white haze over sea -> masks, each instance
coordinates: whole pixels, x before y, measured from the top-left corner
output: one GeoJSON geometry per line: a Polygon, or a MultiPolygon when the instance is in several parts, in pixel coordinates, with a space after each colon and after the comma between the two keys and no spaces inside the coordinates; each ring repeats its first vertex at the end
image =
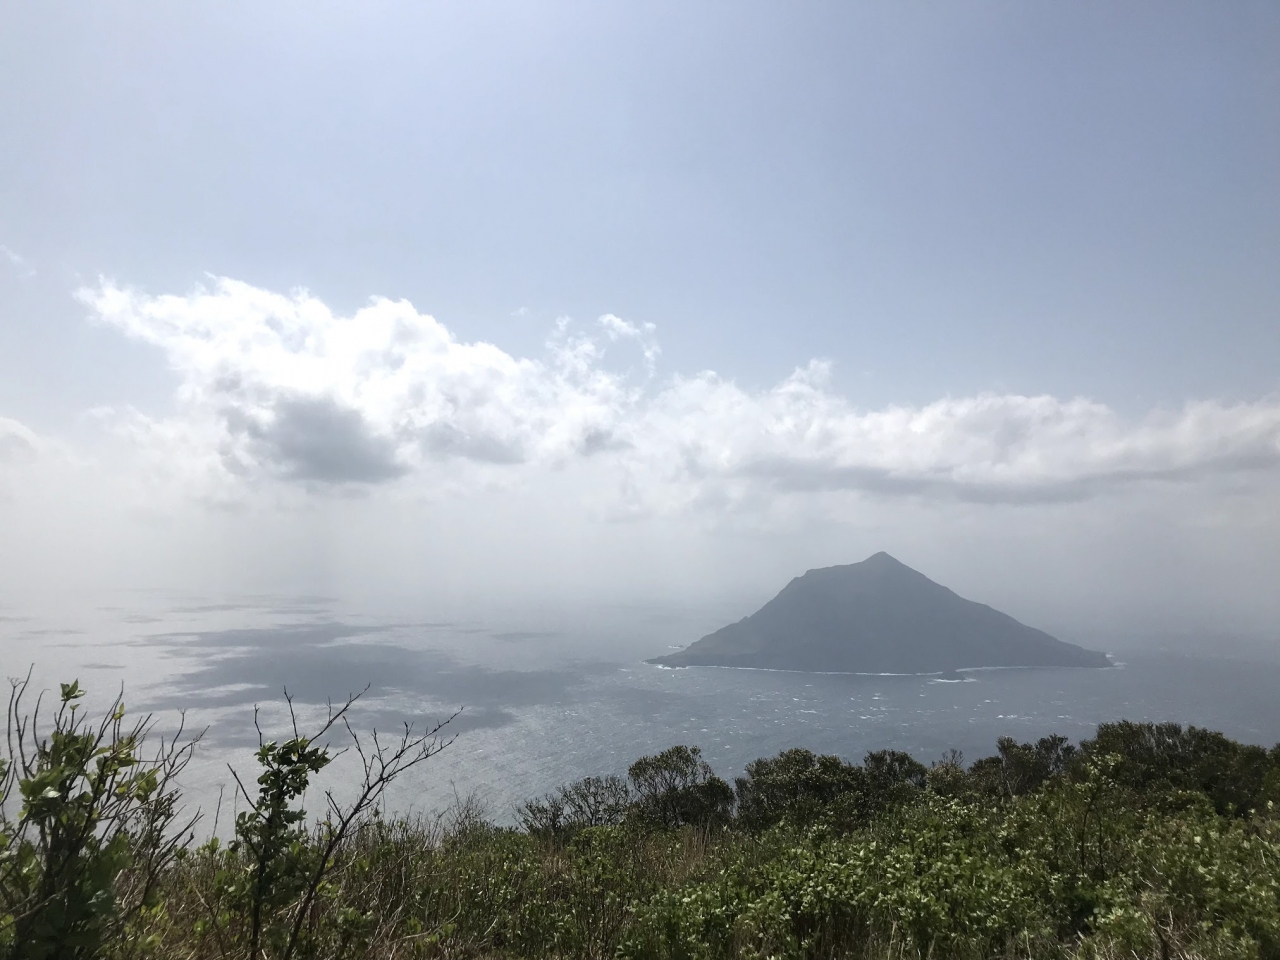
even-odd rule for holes
{"type": "Polygon", "coordinates": [[[181,295],[147,293],[103,279],[78,291],[91,328],[143,348],[173,377],[173,396],[144,410],[127,403],[92,407],[71,430],[40,430],[0,417],[0,660],[9,676],[33,666],[38,688],[77,677],[100,699],[124,684],[129,705],[208,732],[186,780],[192,800],[211,810],[230,781],[228,761],[250,770],[255,703],[268,735],[282,733],[286,687],[307,725],[333,700],[370,687],[352,718],[358,729],[427,725],[465,708],[447,730],[457,741],[391,795],[397,809],[436,809],[472,791],[504,819],[517,801],[587,774],[622,773],[633,759],[677,743],[697,744],[728,778],[752,759],[798,745],[859,760],[868,749],[901,748],[927,762],[956,747],[972,758],[991,753],[997,737],[1090,736],[1096,723],[1121,717],[1202,724],[1252,742],[1280,742],[1274,575],[1280,563],[1280,399],[1201,400],[1133,416],[1089,399],[997,392],[864,409],[841,392],[825,362],[810,362],[771,387],[749,387],[713,372],[661,375],[655,328],[607,314],[590,324],[555,323],[542,353],[523,357],[482,341],[466,341],[408,302],[377,298],[345,315],[303,290],[283,294],[221,277],[181,295]],[[709,669],[661,670],[642,663],[750,613],[804,568],[857,561],[882,548],[953,589],[1072,642],[1120,654],[1120,669],[977,671],[960,684],[941,677],[871,677],[709,669]]]}
{"type": "MultiPolygon", "coordinates": [[[[448,728],[457,738],[447,750],[398,785],[388,800],[393,809],[432,811],[473,793],[502,821],[517,801],[586,775],[622,773],[633,759],[677,743],[697,744],[720,774],[732,778],[751,760],[796,745],[858,761],[867,750],[889,747],[908,751],[926,763],[957,747],[971,760],[992,753],[1001,734],[1028,741],[1055,731],[1076,740],[1089,736],[1098,722],[1122,718],[1197,723],[1264,746],[1280,741],[1280,663],[1247,656],[1190,655],[1179,650],[1112,651],[1119,666],[1111,669],[971,670],[963,678],[813,674],[758,670],[654,668],[641,662],[710,631],[736,612],[725,609],[612,607],[508,611],[498,616],[443,619],[411,603],[371,612],[327,597],[266,595],[215,598],[132,592],[79,611],[8,607],[0,611],[0,659],[9,675],[34,667],[34,687],[56,690],[56,682],[78,678],[97,703],[123,686],[130,711],[154,711],[165,731],[185,712],[188,730],[207,729],[185,783],[190,801],[212,814],[224,789],[223,831],[234,808],[228,762],[244,774],[252,769],[254,706],[268,737],[286,732],[282,690],[287,687],[305,724],[322,714],[324,703],[370,686],[352,717],[356,729],[394,731],[407,719],[420,727],[464,708],[448,728]]],[[[339,761],[324,783],[340,786],[350,772],[339,761]]]]}
{"type": "Polygon", "coordinates": [[[505,817],[513,800],[678,742],[700,743],[721,773],[794,743],[857,758],[870,747],[986,754],[998,735],[1083,734],[1117,716],[1199,722],[1252,741],[1275,742],[1280,611],[1280,109],[1280,4],[942,4],[512,3],[44,3],[0,12],[0,669],[50,686],[76,675],[100,697],[125,683],[130,705],[210,727],[189,786],[207,807],[233,758],[248,764],[254,702],[275,731],[286,684],[306,714],[369,683],[358,726],[439,717],[464,704],[455,744],[393,799],[431,807],[475,788],[505,817]],[[660,671],[641,662],[752,612],[805,569],[857,562],[881,550],[966,597],[1069,641],[1119,653],[1126,666],[1112,671],[986,671],[968,679],[826,676],[723,670],[660,671]]]}
{"type": "Polygon", "coordinates": [[[105,279],[78,287],[82,332],[168,378],[161,396],[97,403],[62,424],[39,424],[0,414],[0,601],[59,603],[108,588],[159,587],[200,594],[319,593],[361,598],[372,607],[401,595],[478,611],[505,604],[683,603],[762,601],[806,568],[853,562],[883,549],[934,579],[1052,632],[1128,629],[1241,633],[1274,642],[1280,597],[1273,588],[1280,561],[1280,396],[1206,397],[1133,411],[1081,395],[988,390],[915,402],[859,403],[839,365],[813,358],[765,386],[740,382],[729,373],[665,369],[656,326],[611,315],[547,323],[544,346],[524,353],[460,335],[407,300],[374,297],[355,310],[340,310],[305,290],[278,291],[216,276],[181,293],[150,292],[105,279]]]}

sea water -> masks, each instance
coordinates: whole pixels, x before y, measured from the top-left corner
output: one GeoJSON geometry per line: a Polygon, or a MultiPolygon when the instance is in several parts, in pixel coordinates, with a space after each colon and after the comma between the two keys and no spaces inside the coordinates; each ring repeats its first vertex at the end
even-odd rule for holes
{"type": "MultiPolygon", "coordinates": [[[[327,706],[366,690],[350,714],[353,729],[395,734],[406,720],[421,730],[453,716],[440,732],[450,745],[397,784],[387,801],[398,810],[436,811],[460,796],[475,796],[498,820],[510,820],[516,802],[583,776],[625,772],[631,760],[678,743],[697,745],[718,773],[732,779],[750,760],[796,746],[857,760],[874,748],[903,749],[927,763],[956,748],[970,760],[992,753],[1000,735],[1027,741],[1055,732],[1077,741],[1108,720],[1172,721],[1218,729],[1239,740],[1270,745],[1280,740],[1280,663],[1265,659],[1126,651],[1111,669],[976,670],[937,676],[879,676],[713,668],[663,669],[643,662],[690,642],[725,621],[724,611],[617,607],[442,617],[405,603],[372,611],[324,597],[195,598],[163,594],[132,594],[74,612],[9,605],[0,610],[0,661],[9,677],[32,671],[32,693],[77,677],[98,705],[122,688],[129,710],[155,713],[159,732],[173,731],[181,715],[189,732],[205,731],[183,785],[192,804],[211,811],[243,804],[230,793],[230,767],[250,774],[259,735],[277,738],[290,730],[286,688],[303,733],[323,719],[327,706]]],[[[338,781],[352,776],[349,760],[327,774],[338,781]]]]}

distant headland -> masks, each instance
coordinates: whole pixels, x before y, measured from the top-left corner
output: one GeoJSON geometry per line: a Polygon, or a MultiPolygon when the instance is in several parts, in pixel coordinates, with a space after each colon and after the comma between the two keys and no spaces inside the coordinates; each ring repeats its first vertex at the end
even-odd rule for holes
{"type": "Polygon", "coordinates": [[[990,607],[964,598],[882,552],[859,563],[810,570],[794,580],[757,612],[700,639],[681,651],[646,662],[671,667],[708,666],[763,668],[818,672],[894,673],[936,673],[968,668],[1017,667],[1109,667],[1107,655],[1059,640],[990,607]]]}

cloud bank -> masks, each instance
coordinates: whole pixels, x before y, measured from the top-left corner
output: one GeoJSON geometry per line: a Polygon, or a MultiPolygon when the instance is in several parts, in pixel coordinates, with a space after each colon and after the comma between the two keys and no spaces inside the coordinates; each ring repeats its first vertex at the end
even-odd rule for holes
{"type": "Polygon", "coordinates": [[[0,466],[25,462],[34,458],[39,448],[39,441],[34,432],[17,421],[0,417],[0,466]]]}
{"type": "MultiPolygon", "coordinates": [[[[283,296],[226,279],[189,296],[148,297],[108,284],[80,294],[100,321],[160,348],[179,377],[182,420],[216,455],[225,479],[252,483],[270,479],[315,485],[382,484],[455,462],[487,467],[558,463],[608,447],[615,429],[638,401],[625,376],[599,367],[602,349],[595,340],[558,333],[543,360],[518,359],[487,343],[459,343],[443,325],[404,302],[377,299],[350,317],[335,316],[323,303],[305,294],[283,296]]],[[[642,338],[643,332],[617,318],[605,317],[600,325],[606,339],[642,338]]]]}
{"type": "Polygon", "coordinates": [[[1182,482],[1280,467],[1280,399],[1230,405],[1205,400],[1131,421],[1090,399],[991,394],[863,411],[831,390],[826,364],[814,361],[768,391],[750,391],[713,372],[657,380],[655,330],[605,315],[588,334],[561,322],[539,358],[518,358],[489,343],[461,343],[444,325],[405,302],[377,298],[350,316],[340,316],[305,291],[282,295],[225,278],[184,296],[150,296],[107,282],[79,293],[96,320],[159,348],[180,380],[178,418],[161,422],[133,411],[117,422],[142,445],[168,447],[168,456],[203,463],[203,481],[223,493],[275,482],[316,491],[391,486],[430,489],[433,485],[516,482],[531,471],[594,461],[615,474],[618,505],[638,510],[671,510],[703,503],[729,506],[817,491],[943,497],[982,502],[1073,501],[1143,481],[1182,482]],[[642,363],[621,367],[613,353],[630,343],[642,363]]]}

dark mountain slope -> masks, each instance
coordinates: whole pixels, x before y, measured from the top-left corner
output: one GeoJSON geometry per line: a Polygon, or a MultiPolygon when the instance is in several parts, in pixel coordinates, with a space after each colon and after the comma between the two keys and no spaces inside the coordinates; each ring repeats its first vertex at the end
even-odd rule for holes
{"type": "Polygon", "coordinates": [[[756,613],[698,640],[683,651],[648,662],[669,666],[730,666],[819,671],[923,673],[970,667],[1052,666],[1108,667],[1106,655],[1057,640],[988,606],[965,599],[882,552],[860,563],[811,570],[795,579],[756,613]]]}

